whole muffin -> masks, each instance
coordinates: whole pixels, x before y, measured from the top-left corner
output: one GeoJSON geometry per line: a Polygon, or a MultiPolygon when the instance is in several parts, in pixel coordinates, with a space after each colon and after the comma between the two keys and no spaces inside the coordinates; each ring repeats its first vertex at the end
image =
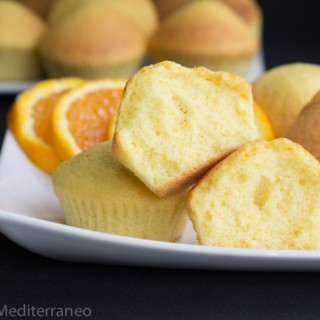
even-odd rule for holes
{"type": "Polygon", "coordinates": [[[39,40],[45,31],[46,27],[45,23],[35,14],[31,10],[19,3],[12,1],[0,1],[0,80],[22,80],[37,79],[42,73],[42,71],[36,51],[36,47],[39,40]]]}
{"type": "Polygon", "coordinates": [[[301,145],[313,155],[320,162],[320,90],[315,96],[302,110],[297,120],[293,126],[287,134],[287,138],[301,145]]]}
{"type": "Polygon", "coordinates": [[[116,10],[121,13],[134,22],[139,29],[144,35],[148,37],[154,32],[158,25],[158,19],[156,9],[151,0],[57,0],[51,10],[48,19],[51,24],[59,23],[66,18],[71,14],[79,9],[86,7],[99,2],[106,4],[108,4],[111,8],[116,10]]]}
{"type": "Polygon", "coordinates": [[[43,64],[47,73],[50,77],[73,76],[78,76],[86,78],[119,77],[127,78],[133,74],[139,67],[144,57],[146,45],[144,37],[132,21],[128,19],[117,11],[111,9],[108,5],[101,2],[82,9],[75,12],[66,19],[57,24],[51,26],[40,42],[39,49],[43,64]]]}
{"type": "Polygon", "coordinates": [[[320,88],[320,66],[318,65],[303,63],[292,63],[274,68],[268,71],[253,83],[253,93],[254,99],[261,107],[265,112],[270,120],[274,129],[276,137],[282,137],[286,135],[288,131],[293,125],[297,119],[301,111],[317,92],[320,88]]]}
{"type": "Polygon", "coordinates": [[[171,60],[188,67],[203,66],[212,70],[227,71],[245,76],[252,59],[256,53],[258,48],[258,41],[244,21],[226,5],[219,1],[205,0],[200,0],[185,4],[162,21],[159,28],[150,41],[150,52],[154,62],[159,62],[165,60],[171,60]]]}
{"type": "Polygon", "coordinates": [[[263,22],[263,18],[261,9],[258,4],[255,0],[219,0],[226,4],[231,8],[244,19],[245,22],[249,25],[250,29],[255,36],[260,40],[261,40],[262,27],[263,22]]]}
{"type": "Polygon", "coordinates": [[[153,240],[174,241],[179,238],[185,226],[187,216],[185,208],[185,192],[165,199],[160,199],[154,194],[138,179],[128,170],[123,167],[113,156],[111,150],[111,142],[107,141],[96,146],[61,164],[53,174],[53,183],[55,192],[61,204],[67,224],[78,227],[114,234],[153,240]]]}
{"type": "Polygon", "coordinates": [[[159,17],[161,20],[163,19],[169,14],[174,11],[182,5],[186,3],[192,1],[190,0],[153,0],[154,3],[157,9],[159,17]]]}

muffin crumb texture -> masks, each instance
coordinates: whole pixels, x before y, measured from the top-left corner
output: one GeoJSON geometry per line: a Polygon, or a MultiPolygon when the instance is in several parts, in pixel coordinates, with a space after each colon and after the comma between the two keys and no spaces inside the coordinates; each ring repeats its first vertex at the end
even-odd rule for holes
{"type": "Polygon", "coordinates": [[[188,210],[198,236],[199,241],[202,245],[237,248],[320,250],[320,165],[311,155],[300,146],[286,139],[282,138],[269,142],[255,142],[244,147],[235,152],[208,173],[190,193],[188,201],[188,210]]]}
{"type": "Polygon", "coordinates": [[[216,163],[243,144],[258,139],[259,135],[254,122],[251,88],[247,82],[238,76],[223,72],[213,72],[203,68],[188,69],[172,62],[162,62],[162,63],[141,69],[128,83],[120,107],[116,125],[113,146],[114,153],[121,163],[132,171],[154,192],[161,197],[170,195],[191,185],[216,163]]]}

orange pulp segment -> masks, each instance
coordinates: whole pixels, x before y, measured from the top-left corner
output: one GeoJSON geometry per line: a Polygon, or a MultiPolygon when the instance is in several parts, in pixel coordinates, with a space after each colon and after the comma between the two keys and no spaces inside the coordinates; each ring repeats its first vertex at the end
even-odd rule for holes
{"type": "Polygon", "coordinates": [[[54,79],[42,81],[38,83],[18,96],[9,113],[8,120],[8,125],[16,140],[29,158],[37,167],[50,174],[61,161],[54,151],[51,145],[52,138],[51,129],[51,116],[59,98],[64,92],[81,84],[84,80],[76,78],[64,78],[60,79],[54,79]]]}
{"type": "Polygon", "coordinates": [[[82,151],[87,149],[105,140],[110,139],[109,128],[110,122],[116,113],[121,101],[126,80],[120,79],[103,79],[101,80],[91,81],[73,90],[63,96],[59,101],[57,108],[55,109],[52,121],[53,129],[53,145],[58,155],[64,160],[74,156],[82,151]]]}

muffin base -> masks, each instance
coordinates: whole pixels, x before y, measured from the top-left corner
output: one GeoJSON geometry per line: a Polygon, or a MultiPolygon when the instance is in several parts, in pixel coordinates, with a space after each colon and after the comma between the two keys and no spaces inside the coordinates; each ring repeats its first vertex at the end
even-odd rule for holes
{"type": "Polygon", "coordinates": [[[60,77],[73,76],[80,77],[88,79],[94,79],[108,77],[129,78],[138,70],[142,63],[143,57],[129,61],[124,63],[116,64],[103,64],[95,65],[88,63],[79,64],[79,65],[70,63],[62,62],[52,59],[46,57],[42,57],[42,62],[45,70],[48,76],[55,78],[60,77]]]}
{"type": "Polygon", "coordinates": [[[42,74],[42,70],[39,59],[35,51],[31,50],[27,51],[12,49],[0,49],[0,80],[14,80],[12,81],[21,80],[33,80],[39,78],[42,74]]]}
{"type": "Polygon", "coordinates": [[[92,230],[124,236],[153,240],[166,241],[176,241],[181,235],[185,227],[187,219],[187,214],[184,202],[173,205],[169,199],[162,201],[155,206],[137,203],[133,204],[129,201],[119,201],[115,202],[111,199],[106,197],[105,201],[83,197],[75,197],[65,192],[56,190],[58,196],[65,216],[66,223],[73,226],[92,230]]]}

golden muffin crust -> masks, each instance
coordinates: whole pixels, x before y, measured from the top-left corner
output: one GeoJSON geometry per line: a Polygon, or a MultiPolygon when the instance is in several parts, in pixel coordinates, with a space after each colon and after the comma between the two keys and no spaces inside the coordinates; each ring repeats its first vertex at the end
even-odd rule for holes
{"type": "Polygon", "coordinates": [[[246,77],[251,62],[259,47],[257,38],[253,35],[248,26],[235,12],[226,5],[219,1],[205,0],[200,0],[185,4],[166,18],[161,24],[158,30],[151,39],[149,48],[152,59],[155,63],[167,60],[171,60],[188,67],[203,66],[211,70],[220,71],[226,71],[246,77]]]}
{"type": "Polygon", "coordinates": [[[48,13],[50,10],[52,6],[56,1],[57,0],[16,0],[30,8],[32,11],[44,18],[46,18],[48,13]]]}
{"type": "Polygon", "coordinates": [[[59,23],[66,18],[67,18],[74,12],[80,9],[93,5],[100,2],[121,13],[128,18],[134,22],[135,24],[144,35],[148,37],[154,32],[158,25],[158,18],[157,14],[156,9],[151,0],[57,0],[53,6],[51,10],[48,18],[50,23],[53,24],[59,23]]]}
{"type": "Polygon", "coordinates": [[[287,138],[303,146],[307,150],[320,162],[320,90],[315,96],[302,110],[297,120],[293,126],[289,131],[287,135],[287,138]]]}
{"type": "Polygon", "coordinates": [[[46,25],[42,19],[35,14],[29,9],[23,5],[16,2],[3,0],[4,1],[0,1],[0,49],[14,49],[29,50],[34,49],[37,43],[43,34],[46,28],[46,25]]]}
{"type": "Polygon", "coordinates": [[[46,24],[38,16],[25,6],[17,2],[4,0],[0,2],[0,80],[29,80],[38,78],[42,73],[42,71],[36,50],[36,47],[46,28],[46,24]]]}
{"type": "Polygon", "coordinates": [[[190,1],[191,0],[153,0],[157,9],[159,16],[160,19],[162,19],[166,17],[169,14],[178,8],[182,5],[190,1]]]}
{"type": "Polygon", "coordinates": [[[140,67],[146,50],[146,39],[138,29],[133,22],[117,11],[112,9],[106,4],[99,2],[87,7],[80,9],[59,23],[51,26],[40,43],[39,48],[40,54],[45,68],[50,77],[75,76],[93,79],[105,77],[113,77],[128,78],[140,67]]]}
{"type": "Polygon", "coordinates": [[[227,58],[231,59],[250,58],[256,53],[258,46],[256,39],[250,32],[246,23],[227,6],[217,1],[204,0],[189,3],[183,6],[165,19],[151,40],[150,48],[152,53],[159,51],[164,51],[170,54],[184,54],[194,57],[223,59],[227,58]]]}
{"type": "Polygon", "coordinates": [[[304,106],[310,101],[320,88],[320,65],[304,63],[294,63],[273,68],[265,73],[253,83],[253,92],[254,100],[260,105],[267,115],[271,122],[275,132],[276,137],[282,137],[286,135],[297,119],[304,106]]]}
{"type": "Polygon", "coordinates": [[[179,238],[185,226],[187,216],[185,208],[185,192],[166,199],[161,199],[155,195],[137,178],[128,170],[121,165],[112,155],[110,141],[106,141],[87,150],[75,157],[62,163],[53,174],[53,181],[54,189],[60,201],[67,223],[73,226],[126,236],[163,241],[174,241],[179,238]]]}
{"type": "Polygon", "coordinates": [[[282,138],[268,142],[260,141],[249,144],[237,150],[206,174],[203,178],[188,195],[188,212],[191,219],[199,241],[202,245],[235,248],[271,249],[286,250],[320,250],[320,166],[318,161],[301,146],[286,139],[282,138]]]}
{"type": "MultiPolygon", "coordinates": [[[[226,4],[238,14],[248,24],[255,34],[259,34],[260,32],[262,21],[262,14],[261,10],[259,6],[255,0],[217,0],[222,2],[226,4]]],[[[191,0],[153,0],[156,6],[159,14],[160,19],[164,19],[169,14],[180,8],[183,5],[187,3],[192,2],[191,0]]],[[[215,2],[216,0],[210,0],[215,2]]]]}
{"type": "Polygon", "coordinates": [[[243,18],[247,23],[251,25],[260,24],[261,20],[261,10],[259,6],[255,0],[219,0],[221,1],[229,6],[243,18]]]}
{"type": "Polygon", "coordinates": [[[145,47],[144,39],[132,22],[116,11],[111,9],[107,6],[97,5],[78,11],[62,22],[51,27],[42,40],[40,44],[40,52],[44,55],[60,61],[79,63],[89,63],[94,65],[106,62],[115,63],[135,59],[143,55],[145,47]]]}

